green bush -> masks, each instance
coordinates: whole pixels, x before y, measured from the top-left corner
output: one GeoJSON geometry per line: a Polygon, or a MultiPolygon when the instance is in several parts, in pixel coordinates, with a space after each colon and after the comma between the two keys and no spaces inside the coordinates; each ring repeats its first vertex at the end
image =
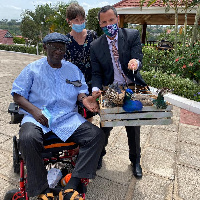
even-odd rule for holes
{"type": "Polygon", "coordinates": [[[159,89],[164,88],[169,88],[173,94],[187,98],[193,100],[200,102],[200,86],[192,81],[190,79],[186,78],[185,79],[179,76],[169,75],[165,73],[163,73],[159,71],[141,71],[141,74],[143,78],[148,85],[159,89]]]}
{"type": "Polygon", "coordinates": [[[25,44],[25,39],[24,38],[14,37],[13,40],[14,43],[17,44],[25,44]]]}
{"type": "Polygon", "coordinates": [[[200,41],[198,41],[198,42],[194,44],[193,48],[186,46],[184,50],[184,53],[175,59],[176,65],[175,63],[176,69],[176,73],[180,74],[181,76],[185,78],[189,78],[190,80],[194,80],[198,82],[200,81],[200,41]]]}
{"type": "Polygon", "coordinates": [[[174,50],[168,51],[170,50],[157,50],[156,48],[148,47],[143,47],[143,56],[144,54],[143,61],[143,70],[146,71],[156,70],[161,71],[168,74],[174,73],[175,69],[174,68],[175,58],[174,54],[174,50]]]}
{"type": "Polygon", "coordinates": [[[167,73],[168,75],[173,74],[179,75],[183,78],[188,78],[193,81],[194,79],[198,84],[200,81],[200,41],[198,41],[192,48],[188,46],[186,46],[184,50],[181,45],[179,46],[177,52],[178,55],[175,59],[175,55],[174,50],[169,51],[167,50],[158,50],[154,48],[148,47],[143,47],[143,55],[144,53],[143,62],[143,70],[146,71],[152,71],[150,70],[160,71],[163,73],[167,73]]]}
{"type": "MultiPolygon", "coordinates": [[[[0,50],[12,51],[25,53],[32,54],[37,54],[37,52],[36,47],[29,46],[29,47],[24,46],[20,45],[8,45],[0,44],[0,50]]],[[[41,52],[43,47],[41,46],[43,45],[39,45],[39,52],[41,52]]]]}

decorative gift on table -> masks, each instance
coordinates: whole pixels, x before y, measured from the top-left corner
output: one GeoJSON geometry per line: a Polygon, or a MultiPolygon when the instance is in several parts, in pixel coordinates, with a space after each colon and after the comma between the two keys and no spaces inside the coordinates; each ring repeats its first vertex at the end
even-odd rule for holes
{"type": "Polygon", "coordinates": [[[107,87],[105,87],[101,97],[99,101],[100,105],[100,110],[101,124],[103,127],[126,126],[154,125],[167,125],[172,123],[172,105],[165,101],[163,95],[170,90],[166,89],[162,89],[159,91],[157,96],[152,94],[147,87],[135,86],[130,87],[120,86],[116,84],[112,84],[107,87]]]}

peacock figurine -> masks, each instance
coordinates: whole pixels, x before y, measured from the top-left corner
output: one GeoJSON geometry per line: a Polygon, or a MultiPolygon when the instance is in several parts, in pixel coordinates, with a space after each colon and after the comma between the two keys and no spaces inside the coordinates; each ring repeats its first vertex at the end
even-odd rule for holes
{"type": "Polygon", "coordinates": [[[123,105],[123,100],[125,95],[125,91],[120,88],[118,84],[112,84],[108,86],[106,90],[105,88],[105,92],[104,97],[109,100],[109,102],[113,103],[115,107],[116,106],[123,105]]]}
{"type": "Polygon", "coordinates": [[[167,88],[163,88],[159,91],[157,91],[158,93],[157,99],[155,99],[154,98],[153,103],[157,108],[166,109],[167,108],[167,104],[165,100],[164,101],[164,96],[162,96],[170,91],[171,90],[167,88]]]}
{"type": "Polygon", "coordinates": [[[133,92],[132,90],[128,88],[128,89],[125,90],[125,95],[122,108],[127,112],[140,111],[142,110],[143,106],[143,105],[140,101],[136,100],[132,100],[133,92]]]}

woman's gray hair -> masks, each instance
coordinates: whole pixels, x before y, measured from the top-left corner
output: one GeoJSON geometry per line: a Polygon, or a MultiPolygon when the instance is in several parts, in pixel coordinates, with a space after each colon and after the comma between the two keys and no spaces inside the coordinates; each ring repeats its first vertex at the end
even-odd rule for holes
{"type": "Polygon", "coordinates": [[[81,6],[77,3],[72,3],[67,7],[66,12],[66,17],[68,20],[72,20],[74,19],[78,16],[80,16],[84,18],[85,20],[85,11],[82,6],[81,6]]]}

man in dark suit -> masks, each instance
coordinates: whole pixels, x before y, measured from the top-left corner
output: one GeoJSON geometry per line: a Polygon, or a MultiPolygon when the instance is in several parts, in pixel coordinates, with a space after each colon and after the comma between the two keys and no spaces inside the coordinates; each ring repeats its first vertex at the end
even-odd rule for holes
{"type": "MultiPolygon", "coordinates": [[[[135,84],[139,85],[146,86],[146,84],[142,78],[139,72],[142,67],[142,60],[143,56],[139,33],[137,30],[132,29],[118,28],[119,18],[116,9],[113,7],[108,5],[101,8],[98,14],[98,18],[100,26],[105,34],[100,37],[94,41],[91,45],[91,53],[92,75],[92,90],[94,95],[102,90],[103,86],[108,86],[109,84],[116,83],[123,85],[126,84],[135,84]],[[113,51],[112,46],[113,40],[118,52],[118,61],[116,61],[116,55],[113,51]]],[[[135,177],[142,178],[142,169],[140,163],[140,155],[141,151],[140,144],[140,126],[127,126],[126,129],[128,139],[129,151],[129,158],[132,164],[133,168],[133,173],[135,177]]],[[[106,136],[105,146],[107,145],[110,132],[113,129],[109,127],[102,127],[103,130],[106,136]]],[[[99,159],[98,169],[100,169],[102,165],[102,159],[106,152],[104,147],[104,149],[102,152],[100,160],[99,159]]]]}

